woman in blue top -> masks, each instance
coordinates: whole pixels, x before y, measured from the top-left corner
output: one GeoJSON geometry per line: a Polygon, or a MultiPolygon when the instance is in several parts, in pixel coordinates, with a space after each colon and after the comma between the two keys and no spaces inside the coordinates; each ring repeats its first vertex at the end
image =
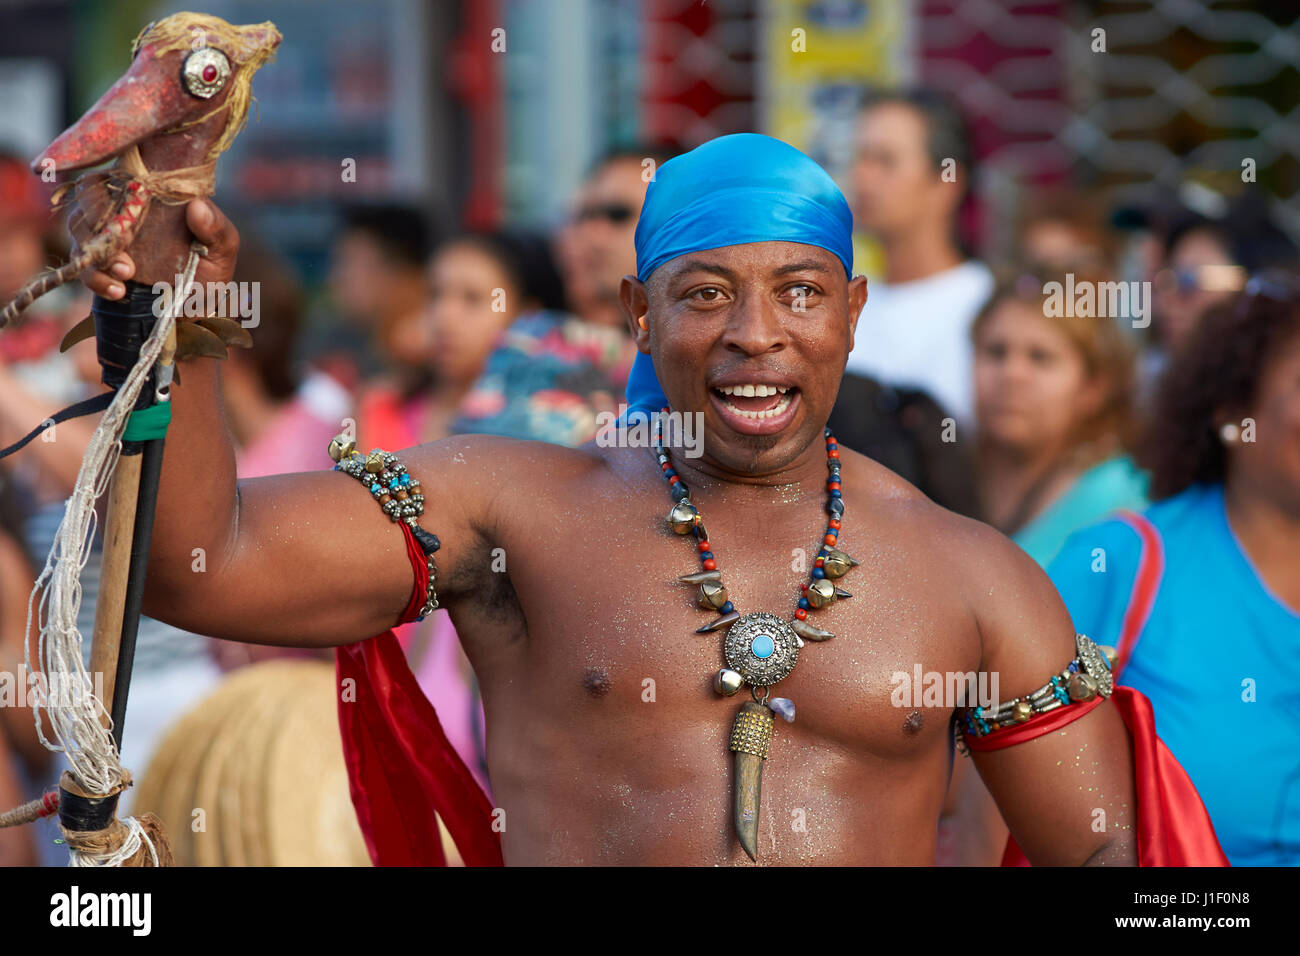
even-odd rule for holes
{"type": "MultiPolygon", "coordinates": [[[[1146,478],[1125,454],[1130,435],[1134,364],[1132,353],[1113,316],[1095,314],[1097,308],[1079,309],[1071,299],[1055,310],[1047,293],[1053,281],[1064,288],[1068,280],[1063,272],[1023,271],[1001,282],[973,323],[975,401],[977,424],[976,467],[982,518],[1005,533],[1045,568],[1072,532],[1124,508],[1145,506],[1146,478]]],[[[1074,275],[1072,288],[1099,287],[1105,273],[1074,275]]]]}
{"type": "Polygon", "coordinates": [[[1120,649],[1116,669],[1121,682],[1142,691],[1152,701],[1159,734],[1189,774],[1211,816],[1223,849],[1234,865],[1300,865],[1300,503],[1300,282],[1293,273],[1254,278],[1237,300],[1207,316],[1174,360],[1162,383],[1144,452],[1152,471],[1152,506],[1142,514],[1105,522],[1074,534],[1048,569],[1081,632],[1120,649]]]}

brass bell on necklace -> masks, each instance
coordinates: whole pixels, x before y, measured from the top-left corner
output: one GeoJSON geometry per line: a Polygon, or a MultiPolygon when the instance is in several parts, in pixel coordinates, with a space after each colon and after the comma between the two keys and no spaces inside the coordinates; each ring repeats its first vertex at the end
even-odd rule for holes
{"type": "Polygon", "coordinates": [[[827,578],[836,579],[843,576],[853,567],[861,563],[840,549],[831,548],[825,556],[823,562],[823,569],[827,578]]]}
{"type": "Polygon", "coordinates": [[[832,581],[827,578],[819,578],[810,584],[806,593],[807,600],[812,607],[819,609],[830,605],[837,599],[836,589],[832,581]]]}
{"type": "Polygon", "coordinates": [[[717,673],[714,680],[714,688],[717,693],[724,696],[732,696],[740,690],[745,680],[737,671],[724,668],[717,673]]]}
{"type": "Polygon", "coordinates": [[[668,516],[668,521],[676,534],[683,535],[690,533],[700,519],[697,509],[687,501],[683,500],[674,505],[668,516]]]}
{"type": "Polygon", "coordinates": [[[707,609],[720,610],[728,599],[726,588],[719,581],[707,580],[700,583],[697,601],[700,606],[707,609]]]}

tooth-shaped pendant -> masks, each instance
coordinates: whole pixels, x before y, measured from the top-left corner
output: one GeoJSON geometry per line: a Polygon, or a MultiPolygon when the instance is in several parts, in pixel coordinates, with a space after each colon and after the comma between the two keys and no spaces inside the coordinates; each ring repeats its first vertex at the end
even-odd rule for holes
{"type": "Polygon", "coordinates": [[[853,567],[857,566],[861,563],[841,550],[832,548],[823,559],[823,570],[828,578],[835,579],[844,575],[853,567]]]}
{"type": "Polygon", "coordinates": [[[773,730],[773,713],[767,706],[747,700],[737,713],[731,734],[729,748],[734,754],[734,821],[739,842],[751,859],[757,862],[757,838],[761,799],[761,780],[763,761],[767,758],[773,730]]]}
{"type": "Polygon", "coordinates": [[[721,571],[713,570],[715,571],[703,571],[685,575],[679,576],[678,582],[691,585],[700,584],[707,581],[721,581],[721,571]]]}
{"type": "Polygon", "coordinates": [[[805,620],[796,619],[790,624],[796,635],[809,641],[819,642],[828,640],[834,637],[833,633],[819,628],[809,623],[805,620]]]}
{"type": "Polygon", "coordinates": [[[723,615],[711,622],[696,629],[696,633],[708,633],[730,624],[739,619],[740,613],[734,610],[723,615]]]}
{"type": "Polygon", "coordinates": [[[841,588],[835,586],[834,591],[835,597],[838,599],[851,598],[852,594],[841,588]]]}

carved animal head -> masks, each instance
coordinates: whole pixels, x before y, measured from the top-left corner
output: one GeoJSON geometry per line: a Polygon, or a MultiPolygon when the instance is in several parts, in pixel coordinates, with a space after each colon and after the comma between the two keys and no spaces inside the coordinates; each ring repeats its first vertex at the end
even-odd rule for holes
{"type": "MultiPolygon", "coordinates": [[[[95,166],[155,137],[185,134],[172,152],[175,162],[193,166],[213,159],[234,140],[246,120],[253,74],[272,57],[282,38],[271,22],[237,27],[211,15],[182,12],[148,25],[135,40],[130,68],[77,123],[60,135],[31,165],[38,174],[48,169],[62,172],[95,166]],[[223,113],[225,122],[208,122],[223,113]]],[[[154,160],[150,169],[175,168],[154,160]]]]}

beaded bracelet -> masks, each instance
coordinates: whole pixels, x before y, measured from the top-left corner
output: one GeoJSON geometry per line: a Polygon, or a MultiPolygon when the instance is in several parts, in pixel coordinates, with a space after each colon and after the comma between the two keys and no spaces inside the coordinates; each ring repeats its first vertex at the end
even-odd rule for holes
{"type": "Polygon", "coordinates": [[[1022,724],[1034,717],[1072,704],[1088,702],[1097,697],[1108,698],[1113,691],[1114,683],[1111,668],[1117,655],[1113,648],[1096,644],[1085,635],[1076,634],[1076,657],[1061,672],[1052,676],[1046,684],[1025,696],[1001,704],[989,714],[982,705],[958,710],[957,730],[959,739],[964,735],[978,738],[1007,727],[1022,724]]]}
{"type": "Polygon", "coordinates": [[[420,527],[415,521],[424,513],[424,497],[419,480],[413,478],[395,454],[374,447],[368,455],[362,455],[356,448],[354,440],[341,433],[331,440],[327,451],[335,463],[334,470],[353,476],[366,487],[392,522],[405,522],[426,556],[429,575],[426,599],[417,619],[421,619],[439,607],[435,591],[435,570],[434,553],[441,547],[438,537],[420,527]]]}

